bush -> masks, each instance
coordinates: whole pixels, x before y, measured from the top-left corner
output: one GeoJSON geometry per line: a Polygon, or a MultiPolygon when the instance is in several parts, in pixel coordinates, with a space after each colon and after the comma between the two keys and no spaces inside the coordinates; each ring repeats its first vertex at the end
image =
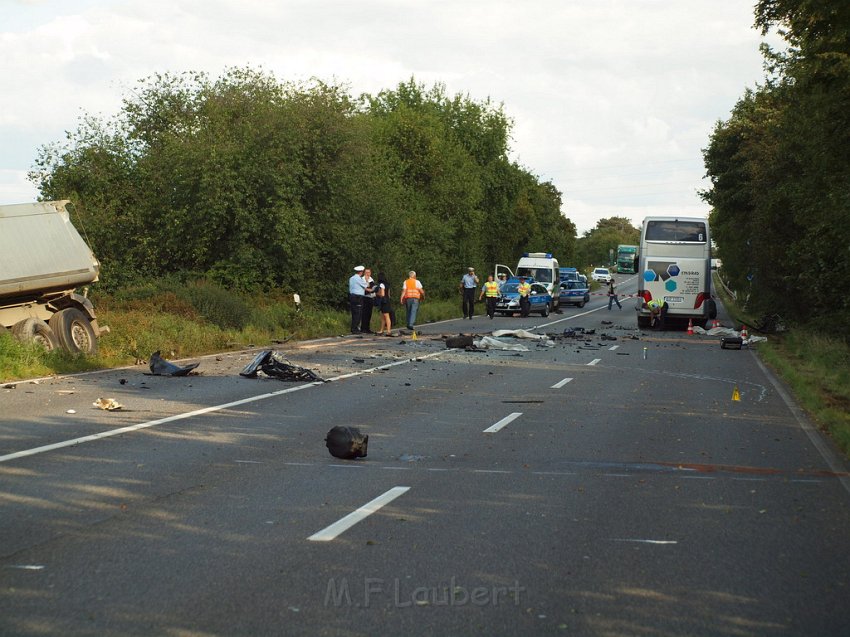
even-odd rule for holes
{"type": "Polygon", "coordinates": [[[200,281],[182,288],[177,292],[178,296],[187,299],[199,314],[205,319],[214,325],[222,329],[232,329],[241,330],[248,324],[248,320],[251,315],[251,310],[246,302],[238,294],[208,282],[200,281]]]}

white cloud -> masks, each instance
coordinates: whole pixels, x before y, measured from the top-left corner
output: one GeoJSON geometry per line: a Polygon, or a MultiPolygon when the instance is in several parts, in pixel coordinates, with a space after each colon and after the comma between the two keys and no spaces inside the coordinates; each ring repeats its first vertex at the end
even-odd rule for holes
{"type": "MultiPolygon", "coordinates": [[[[413,75],[423,83],[444,82],[449,92],[502,103],[515,124],[512,143],[513,158],[566,193],[564,211],[584,232],[600,218],[628,210],[640,215],[667,210],[708,212],[696,196],[703,172],[700,153],[716,120],[725,118],[736,100],[762,77],[758,33],[752,29],[752,7],[737,0],[540,0],[360,0],[356,2],[237,0],[46,0],[36,3],[18,1],[4,7],[4,23],[0,30],[0,71],[9,89],[0,94],[0,180],[27,171],[39,145],[61,139],[64,129],[74,129],[81,111],[110,115],[118,111],[123,94],[139,79],[160,71],[205,71],[216,77],[226,66],[261,66],[283,80],[299,81],[314,77],[344,83],[356,94],[391,88],[413,75]]],[[[3,201],[31,198],[33,191],[14,179],[0,183],[3,201]]]]}

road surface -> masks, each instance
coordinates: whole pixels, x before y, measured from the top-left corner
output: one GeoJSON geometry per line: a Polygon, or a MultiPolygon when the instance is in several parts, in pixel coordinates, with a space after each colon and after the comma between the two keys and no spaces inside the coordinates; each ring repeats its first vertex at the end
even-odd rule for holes
{"type": "MultiPolygon", "coordinates": [[[[717,338],[689,336],[683,331],[637,332],[632,298],[609,313],[605,296],[594,296],[589,305],[544,317],[457,320],[425,325],[412,337],[340,337],[276,347],[291,363],[307,367],[329,382],[301,383],[238,376],[257,350],[200,358],[199,375],[177,378],[144,375],[144,366],[46,380],[0,389],[0,635],[837,635],[850,633],[850,480],[847,467],[751,351],[721,350],[717,338]],[[442,335],[522,328],[553,336],[552,348],[524,339],[528,352],[446,350],[442,335]],[[367,458],[349,462],[329,456],[323,439],[333,425],[354,425],[370,436],[367,458]],[[92,405],[97,398],[113,398],[125,407],[108,413],[92,405]],[[565,329],[580,327],[595,334],[561,339],[565,329]]],[[[634,277],[619,284],[623,293],[635,292],[634,277]]]]}

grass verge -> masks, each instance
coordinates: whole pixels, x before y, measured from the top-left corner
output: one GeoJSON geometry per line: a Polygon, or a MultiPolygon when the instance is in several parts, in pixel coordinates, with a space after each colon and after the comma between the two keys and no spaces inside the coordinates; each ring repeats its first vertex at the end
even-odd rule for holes
{"type": "MultiPolygon", "coordinates": [[[[72,355],[62,351],[46,352],[36,345],[20,343],[6,330],[0,330],[0,381],[7,382],[24,379],[131,365],[147,360],[154,351],[160,350],[165,359],[176,359],[220,352],[252,346],[272,347],[281,342],[291,340],[297,341],[346,334],[350,332],[350,313],[340,309],[329,308],[304,302],[299,311],[288,296],[233,299],[233,295],[225,295],[193,283],[188,289],[175,289],[170,282],[168,290],[124,291],[120,297],[101,296],[94,301],[100,325],[110,325],[111,331],[99,340],[99,353],[95,356],[72,355]]],[[[418,325],[462,316],[460,298],[448,300],[428,299],[421,304],[417,318],[418,325]]],[[[405,327],[405,311],[396,305],[396,327],[405,327]]],[[[373,311],[371,328],[379,329],[379,312],[373,311]]]]}
{"type": "MultiPolygon", "coordinates": [[[[807,326],[795,326],[779,334],[769,334],[767,342],[759,343],[756,350],[761,359],[789,386],[796,400],[806,411],[819,428],[828,433],[846,456],[850,459],[850,345],[846,339],[820,333],[807,326]]],[[[719,285],[715,288],[735,323],[752,325],[755,319],[739,308],[733,299],[726,294],[719,285]]]]}

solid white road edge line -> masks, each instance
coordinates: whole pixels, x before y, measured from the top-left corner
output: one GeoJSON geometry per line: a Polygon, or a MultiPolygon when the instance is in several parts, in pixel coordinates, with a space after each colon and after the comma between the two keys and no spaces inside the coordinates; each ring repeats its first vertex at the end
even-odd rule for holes
{"type": "MultiPolygon", "coordinates": [[[[185,419],[271,398],[326,384],[323,382],[315,382],[246,398],[228,403],[213,406],[152,421],[137,424],[38,447],[24,450],[0,456],[0,463],[16,459],[102,439],[185,419]]],[[[416,361],[412,358],[328,379],[328,382],[333,382],[416,361]]],[[[426,355],[417,357],[418,361],[434,357],[446,352],[441,351],[426,355]]]]}
{"type": "Polygon", "coordinates": [[[517,418],[522,415],[522,412],[514,412],[499,421],[486,429],[482,432],[489,433],[493,433],[497,432],[511,422],[517,418]]]}
{"type": "Polygon", "coordinates": [[[411,487],[403,486],[398,486],[393,488],[364,505],[331,525],[307,538],[310,541],[331,541],[337,537],[342,533],[367,517],[398,497],[409,490],[411,487]]]}
{"type": "MultiPolygon", "coordinates": [[[[837,474],[843,474],[847,469],[827,444],[817,430],[813,427],[803,411],[799,408],[774,375],[762,362],[755,352],[750,352],[759,367],[772,384],[795,418],[801,428],[827,464],[831,471],[837,474]]],[[[850,494],[850,477],[839,475],[838,480],[845,490],[850,494]]]]}
{"type": "Polygon", "coordinates": [[[572,378],[564,378],[564,379],[560,381],[551,387],[553,389],[559,389],[561,388],[574,379],[572,378]]]}
{"type": "Polygon", "coordinates": [[[642,543],[658,545],[674,545],[678,543],[678,541],[670,540],[655,540],[649,539],[611,538],[611,541],[618,542],[627,542],[642,543]]]}

